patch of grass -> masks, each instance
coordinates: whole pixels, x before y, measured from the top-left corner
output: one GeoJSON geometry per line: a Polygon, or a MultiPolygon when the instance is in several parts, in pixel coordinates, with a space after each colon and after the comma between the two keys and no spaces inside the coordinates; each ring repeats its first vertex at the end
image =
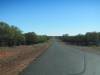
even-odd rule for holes
{"type": "Polygon", "coordinates": [[[16,56],[13,56],[9,57],[0,59],[0,64],[6,63],[12,61],[18,57],[16,56]]]}
{"type": "Polygon", "coordinates": [[[10,51],[15,49],[15,47],[0,47],[0,51],[10,51]]]}

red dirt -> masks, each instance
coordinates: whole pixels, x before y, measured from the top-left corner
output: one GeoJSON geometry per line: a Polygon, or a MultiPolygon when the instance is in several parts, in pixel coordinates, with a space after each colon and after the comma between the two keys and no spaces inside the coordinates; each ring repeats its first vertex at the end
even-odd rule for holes
{"type": "Polygon", "coordinates": [[[48,48],[50,44],[46,43],[46,44],[31,46],[20,46],[16,47],[11,50],[10,50],[3,52],[4,51],[0,52],[0,58],[4,58],[3,59],[7,57],[8,58],[9,56],[9,58],[13,56],[14,57],[16,57],[14,59],[10,59],[10,61],[7,61],[9,60],[2,62],[4,63],[0,63],[0,75],[18,75],[19,73],[20,72],[25,68],[34,60],[48,48]]]}
{"type": "Polygon", "coordinates": [[[10,52],[4,51],[0,51],[0,59],[6,58],[14,55],[14,52],[10,52]]]}

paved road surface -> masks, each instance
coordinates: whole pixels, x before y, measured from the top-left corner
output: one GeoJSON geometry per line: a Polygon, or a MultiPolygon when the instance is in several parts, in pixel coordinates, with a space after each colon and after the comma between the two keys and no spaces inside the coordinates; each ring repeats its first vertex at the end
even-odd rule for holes
{"type": "Polygon", "coordinates": [[[82,48],[80,46],[79,48],[71,46],[60,44],[62,43],[58,42],[55,40],[50,48],[39,58],[33,63],[29,65],[29,67],[24,70],[21,74],[22,75],[100,75],[100,56],[95,54],[90,53],[81,51],[82,48]]]}

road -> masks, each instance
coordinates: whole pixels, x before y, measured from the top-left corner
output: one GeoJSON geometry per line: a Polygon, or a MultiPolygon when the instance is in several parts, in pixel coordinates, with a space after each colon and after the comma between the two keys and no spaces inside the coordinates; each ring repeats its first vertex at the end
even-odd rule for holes
{"type": "Polygon", "coordinates": [[[34,62],[29,65],[20,75],[100,75],[100,56],[96,54],[82,51],[83,48],[81,47],[76,47],[78,46],[74,47],[74,46],[65,45],[55,40],[54,41],[51,47],[43,54],[34,62]]]}

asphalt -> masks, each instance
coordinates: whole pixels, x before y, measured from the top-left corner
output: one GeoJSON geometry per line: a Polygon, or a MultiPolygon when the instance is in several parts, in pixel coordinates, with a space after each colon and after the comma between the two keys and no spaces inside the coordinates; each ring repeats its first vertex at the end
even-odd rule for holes
{"type": "Polygon", "coordinates": [[[47,49],[45,53],[40,56],[37,60],[32,62],[25,70],[22,70],[24,71],[19,74],[22,75],[100,75],[100,55],[99,55],[92,53],[82,51],[81,49],[84,49],[81,47],[76,47],[67,45],[63,45],[63,44],[55,40],[54,40],[52,45],[48,50],[47,49]]]}

